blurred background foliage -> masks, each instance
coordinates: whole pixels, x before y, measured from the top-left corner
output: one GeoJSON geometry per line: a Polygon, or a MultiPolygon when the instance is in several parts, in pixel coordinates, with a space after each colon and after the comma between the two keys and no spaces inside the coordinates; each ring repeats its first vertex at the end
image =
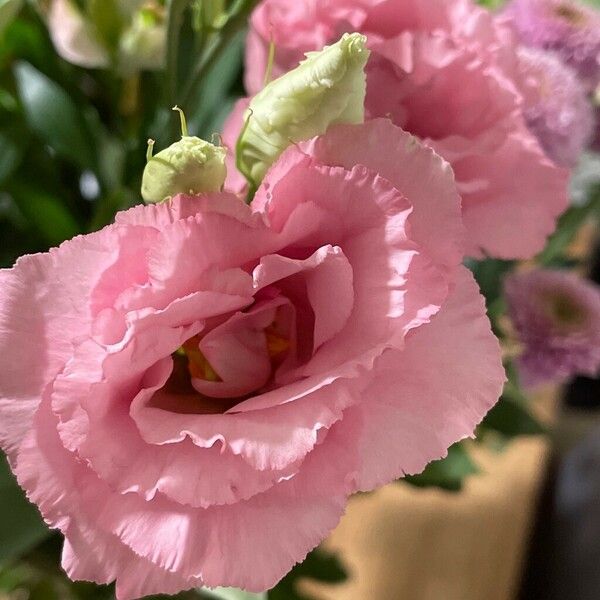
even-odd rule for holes
{"type": "MultiPolygon", "coordinates": [[[[20,255],[42,251],[78,234],[93,231],[111,222],[115,212],[140,202],[139,192],[148,138],[155,138],[157,151],[179,138],[179,121],[170,108],[177,104],[185,110],[191,134],[208,139],[220,129],[235,100],[244,94],[242,80],[244,31],[250,11],[257,0],[173,0],[152,2],[153,12],[166,28],[165,69],[159,63],[146,70],[124,60],[117,50],[110,52],[106,68],[83,68],[64,61],[56,52],[47,28],[48,1],[0,0],[0,267],[10,267],[20,255]]],[[[4,458],[0,456],[0,600],[44,600],[113,599],[113,588],[70,583],[59,569],[60,535],[49,532],[14,480],[4,458]]],[[[508,382],[502,399],[480,426],[479,439],[493,438],[498,448],[511,436],[544,433],[544,427],[534,418],[507,357],[508,382]]],[[[583,190],[587,200],[565,212],[558,229],[537,261],[546,267],[576,263],[564,252],[586,220],[600,213],[600,187],[583,190]]],[[[479,472],[463,443],[452,446],[446,459],[432,463],[422,474],[405,479],[413,485],[460,491],[464,478],[479,472]]],[[[267,595],[271,600],[303,600],[295,581],[306,576],[332,582],[343,580],[345,571],[333,556],[316,551],[267,595]]],[[[487,301],[489,312],[497,332],[502,335],[502,277],[515,266],[511,261],[487,260],[470,263],[487,301]]],[[[114,50],[125,25],[119,19],[115,0],[78,0],[78,6],[94,16],[98,34],[108,48],[114,50]]],[[[233,600],[264,599],[266,595],[245,594],[235,590],[219,590],[203,596],[233,600]]],[[[481,0],[487,7],[498,7],[500,0],[481,0]]],[[[197,592],[178,595],[182,599],[201,596],[197,592]]]]}

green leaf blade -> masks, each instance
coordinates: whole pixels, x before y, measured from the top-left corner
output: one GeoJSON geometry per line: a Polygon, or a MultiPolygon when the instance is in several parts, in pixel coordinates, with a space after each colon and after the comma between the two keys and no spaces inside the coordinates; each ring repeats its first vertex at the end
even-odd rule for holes
{"type": "Polygon", "coordinates": [[[36,508],[26,500],[23,492],[19,487],[9,469],[5,458],[0,455],[0,541],[0,563],[20,557],[50,535],[50,531],[43,522],[36,508]]]}
{"type": "Polygon", "coordinates": [[[94,145],[81,112],[74,101],[58,84],[47,77],[27,62],[19,62],[15,67],[15,76],[20,97],[29,126],[40,138],[60,155],[82,168],[95,170],[96,164],[94,145]]]}
{"type": "Polygon", "coordinates": [[[422,473],[415,475],[410,475],[401,480],[418,487],[435,487],[443,489],[447,491],[461,491],[464,479],[470,475],[478,473],[479,469],[472,460],[469,455],[463,444],[457,443],[449,448],[447,456],[443,459],[431,462],[422,473]]]}

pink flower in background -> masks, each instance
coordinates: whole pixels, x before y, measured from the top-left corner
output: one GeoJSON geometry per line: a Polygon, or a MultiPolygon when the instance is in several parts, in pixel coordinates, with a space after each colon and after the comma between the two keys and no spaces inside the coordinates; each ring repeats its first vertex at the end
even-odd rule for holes
{"type": "Polygon", "coordinates": [[[548,381],[562,381],[576,374],[595,376],[600,370],[600,288],[594,284],[581,279],[574,274],[562,271],[539,270],[511,275],[506,281],[505,288],[508,311],[520,340],[525,350],[517,362],[523,385],[531,386],[548,381]]]}
{"type": "Polygon", "coordinates": [[[512,0],[505,10],[505,14],[511,21],[519,35],[520,40],[526,45],[557,52],[564,61],[575,69],[586,84],[589,91],[600,83],[600,13],[596,9],[586,6],[584,2],[571,0],[512,0]]]}
{"type": "Polygon", "coordinates": [[[277,49],[272,71],[272,78],[278,77],[297,65],[303,59],[306,52],[321,49],[326,45],[338,40],[344,32],[357,31],[361,28],[367,15],[367,8],[381,0],[277,0],[260,3],[252,15],[251,26],[247,39],[247,59],[244,77],[247,91],[252,96],[262,89],[268,60],[268,47],[272,39],[277,49]]]}
{"type": "Polygon", "coordinates": [[[104,68],[109,66],[110,62],[108,51],[99,40],[93,26],[82,14],[72,0],[51,0],[48,17],[48,28],[53,43],[59,55],[69,62],[87,68],[104,68]]]}
{"type": "Polygon", "coordinates": [[[583,86],[572,69],[562,63],[558,57],[551,53],[536,49],[523,47],[518,50],[522,71],[524,75],[525,117],[528,128],[536,135],[543,149],[557,164],[567,167],[574,167],[591,140],[595,125],[593,109],[583,86]]]}
{"type": "Polygon", "coordinates": [[[115,224],[93,234],[78,237],[47,253],[22,257],[13,269],[0,271],[0,345],[3,377],[0,386],[0,442],[20,483],[50,525],[65,533],[63,565],[70,577],[105,583],[116,579],[120,600],[197,586],[235,586],[256,591],[271,587],[337,524],[350,493],[370,489],[406,474],[418,472],[456,441],[469,435],[500,394],[504,378],[498,342],[493,336],[476,284],[463,265],[463,230],[458,196],[449,166],[432,151],[384,119],[363,125],[334,127],[325,136],[288,149],[268,173],[251,207],[227,193],[193,197],[178,196],[169,203],[138,207],[117,215],[115,224]]]}
{"type": "Polygon", "coordinates": [[[57,53],[66,61],[85,68],[109,68],[114,65],[122,76],[130,76],[138,70],[159,70],[165,67],[166,30],[164,8],[159,3],[145,2],[138,0],[110,3],[104,3],[102,10],[105,21],[101,27],[95,22],[93,13],[81,9],[75,0],[50,0],[48,4],[47,17],[48,30],[57,53]]]}
{"type": "Polygon", "coordinates": [[[548,235],[554,230],[557,217],[567,206],[567,172],[556,166],[546,157],[535,136],[526,126],[523,112],[522,77],[513,32],[504,22],[467,0],[373,0],[336,2],[337,11],[347,16],[333,24],[328,2],[297,2],[293,0],[263,0],[252,16],[246,56],[247,82],[249,94],[255,94],[262,82],[271,32],[276,46],[275,73],[291,68],[311,43],[322,44],[324,32],[336,32],[351,25],[367,35],[372,53],[367,68],[368,79],[366,105],[367,117],[390,117],[395,124],[420,137],[446,159],[454,169],[463,204],[463,216],[467,231],[467,254],[476,257],[488,255],[504,258],[528,258],[542,249],[548,235]],[[301,44],[293,34],[301,21],[303,34],[301,44]]]}

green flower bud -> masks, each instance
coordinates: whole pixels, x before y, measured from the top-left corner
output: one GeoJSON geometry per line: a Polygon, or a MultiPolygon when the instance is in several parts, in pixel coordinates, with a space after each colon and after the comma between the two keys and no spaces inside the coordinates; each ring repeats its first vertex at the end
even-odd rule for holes
{"type": "Polygon", "coordinates": [[[159,70],[164,68],[166,56],[166,24],[164,10],[159,5],[154,8],[144,8],[134,15],[131,24],[123,33],[119,41],[119,62],[120,72],[124,75],[130,75],[141,70],[159,70]]]}
{"type": "Polygon", "coordinates": [[[182,125],[182,139],[152,157],[152,151],[154,142],[150,139],[147,157],[148,159],[143,175],[141,192],[145,203],[158,203],[169,199],[179,193],[192,195],[220,191],[226,178],[226,170],[225,163],[226,151],[224,147],[216,146],[197,137],[188,135],[185,119],[182,110],[175,107],[180,113],[182,125]]]}
{"type": "Polygon", "coordinates": [[[245,124],[237,144],[237,166],[253,187],[257,187],[269,167],[290,144],[325,133],[329,126],[338,123],[362,123],[364,119],[364,101],[366,89],[365,65],[369,56],[365,36],[358,33],[343,34],[338,42],[318,52],[307,53],[306,58],[298,67],[268,84],[252,100],[245,114],[245,124]]]}

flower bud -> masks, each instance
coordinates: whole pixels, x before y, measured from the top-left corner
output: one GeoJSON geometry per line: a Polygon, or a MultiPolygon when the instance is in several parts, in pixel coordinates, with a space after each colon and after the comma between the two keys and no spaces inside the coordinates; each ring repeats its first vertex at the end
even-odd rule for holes
{"type": "Polygon", "coordinates": [[[341,123],[355,124],[364,122],[364,102],[366,87],[365,66],[369,55],[364,34],[353,33],[343,35],[338,42],[318,52],[309,52],[298,67],[268,84],[252,100],[244,116],[245,123],[237,143],[237,166],[253,187],[257,187],[270,166],[289,145],[324,133],[330,125],[341,123]]]}
{"type": "Polygon", "coordinates": [[[152,157],[153,141],[149,141],[148,161],[143,174],[141,192],[145,203],[156,203],[164,201],[180,193],[192,195],[196,194],[220,191],[226,178],[226,170],[225,163],[226,151],[224,147],[216,146],[197,137],[188,135],[183,112],[176,107],[180,112],[182,123],[182,139],[152,157]]]}
{"type": "Polygon", "coordinates": [[[131,24],[123,33],[119,41],[119,64],[121,73],[125,75],[131,74],[141,70],[159,70],[164,68],[166,55],[166,24],[164,10],[161,6],[144,8],[137,12],[133,17],[131,24]]]}

